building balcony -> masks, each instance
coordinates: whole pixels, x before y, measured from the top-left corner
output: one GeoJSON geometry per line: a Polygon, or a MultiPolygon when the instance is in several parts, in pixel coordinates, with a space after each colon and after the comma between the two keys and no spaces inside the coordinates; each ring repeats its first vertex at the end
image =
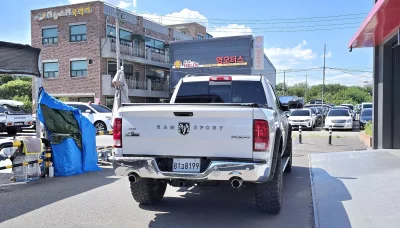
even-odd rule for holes
{"type": "MultiPolygon", "coordinates": [[[[167,81],[163,82],[159,82],[151,81],[150,79],[146,80],[142,80],[131,77],[126,77],[125,79],[128,86],[128,96],[145,97],[168,98],[169,98],[169,90],[167,81]]],[[[113,76],[109,75],[102,75],[102,94],[108,96],[114,96],[116,91],[112,83],[113,76]]]]}
{"type": "MultiPolygon", "coordinates": [[[[120,50],[121,56],[124,60],[129,61],[135,62],[143,64],[156,66],[166,68],[170,68],[170,58],[168,53],[163,54],[151,52],[151,50],[147,48],[143,45],[139,45],[131,43],[124,42],[120,44],[120,50]]],[[[101,43],[104,44],[101,54],[102,58],[112,58],[116,59],[116,51],[117,47],[116,44],[116,40],[112,38],[107,39],[103,38],[101,43]]]]}

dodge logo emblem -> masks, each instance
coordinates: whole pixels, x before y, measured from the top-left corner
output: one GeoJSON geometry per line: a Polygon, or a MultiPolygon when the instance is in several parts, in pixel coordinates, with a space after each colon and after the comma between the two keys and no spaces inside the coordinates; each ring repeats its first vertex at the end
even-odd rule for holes
{"type": "Polygon", "coordinates": [[[190,123],[179,123],[178,126],[178,132],[183,135],[185,135],[189,133],[190,131],[190,123]]]}

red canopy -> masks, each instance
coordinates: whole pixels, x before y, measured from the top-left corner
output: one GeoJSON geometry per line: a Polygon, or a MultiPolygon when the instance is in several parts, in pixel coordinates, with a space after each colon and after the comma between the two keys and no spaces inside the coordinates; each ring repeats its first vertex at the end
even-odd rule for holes
{"type": "Polygon", "coordinates": [[[371,47],[382,44],[384,40],[390,37],[399,32],[400,24],[400,0],[378,0],[371,11],[349,43],[348,48],[371,47]]]}

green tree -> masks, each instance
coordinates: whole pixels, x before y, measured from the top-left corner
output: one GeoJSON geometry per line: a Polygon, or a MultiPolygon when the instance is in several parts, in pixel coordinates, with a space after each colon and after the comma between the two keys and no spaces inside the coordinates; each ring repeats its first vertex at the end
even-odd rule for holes
{"type": "Polygon", "coordinates": [[[7,83],[7,82],[15,80],[15,77],[11,75],[0,75],[0,86],[7,83]]]}
{"type": "Polygon", "coordinates": [[[7,82],[7,83],[0,85],[0,97],[1,99],[12,100],[16,100],[20,101],[24,103],[24,108],[30,111],[32,111],[32,84],[30,78],[28,79],[30,80],[24,79],[22,80],[18,78],[17,80],[12,80],[7,82]]]}

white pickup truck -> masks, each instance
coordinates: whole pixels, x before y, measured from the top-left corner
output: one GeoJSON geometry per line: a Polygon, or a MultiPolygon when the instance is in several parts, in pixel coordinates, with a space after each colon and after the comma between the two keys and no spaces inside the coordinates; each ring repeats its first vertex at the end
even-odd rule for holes
{"type": "Polygon", "coordinates": [[[20,107],[24,104],[22,102],[10,100],[0,100],[0,132],[6,132],[11,135],[15,135],[25,127],[30,127],[33,123],[33,115],[20,107]]]}
{"type": "Polygon", "coordinates": [[[113,126],[114,152],[113,165],[116,175],[129,176],[133,198],[138,202],[144,204],[156,203],[163,198],[167,184],[177,187],[220,185],[230,185],[234,188],[240,188],[242,184],[254,187],[256,208],[261,212],[276,214],[280,211],[282,204],[282,180],[283,172],[290,172],[292,168],[292,146],[291,127],[284,112],[289,108],[281,106],[270,83],[264,76],[236,75],[238,76],[195,76],[182,78],[177,85],[169,104],[123,104],[116,114],[113,126]]]}

